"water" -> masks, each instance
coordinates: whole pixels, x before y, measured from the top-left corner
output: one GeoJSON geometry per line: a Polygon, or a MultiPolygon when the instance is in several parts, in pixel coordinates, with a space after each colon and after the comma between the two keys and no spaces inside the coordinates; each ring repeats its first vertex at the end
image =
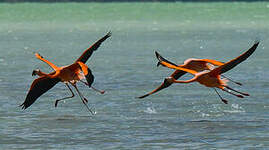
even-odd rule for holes
{"type": "MultiPolygon", "coordinates": [[[[69,3],[47,4],[30,3],[12,4],[0,4],[0,84],[0,149],[129,149],[265,149],[269,147],[268,104],[269,92],[268,50],[269,36],[269,3],[256,2],[258,3],[69,3]],[[229,100],[229,105],[223,104],[212,90],[196,83],[185,85],[175,85],[143,100],[134,99],[157,87],[172,71],[165,68],[156,68],[156,59],[153,51],[158,50],[163,56],[177,63],[181,63],[188,58],[208,58],[227,61],[237,56],[250,47],[256,38],[261,38],[261,43],[257,50],[249,59],[224,75],[226,75],[244,84],[242,87],[230,83],[231,87],[250,93],[251,97],[240,99],[221,92],[222,96],[229,100]],[[59,104],[58,108],[54,108],[54,100],[71,94],[63,84],[59,84],[41,97],[28,109],[23,111],[18,107],[24,100],[31,83],[36,78],[31,76],[32,70],[38,68],[47,72],[51,71],[48,66],[34,57],[33,52],[38,52],[59,66],[71,64],[88,46],[108,32],[112,30],[112,37],[103,43],[87,63],[92,70],[96,80],[93,85],[98,88],[106,90],[106,95],[101,95],[79,83],[79,88],[89,100],[89,105],[98,113],[92,117],[77,96],[71,99],[59,104]]],[[[186,79],[192,76],[187,76],[181,79],[186,79]]]]}

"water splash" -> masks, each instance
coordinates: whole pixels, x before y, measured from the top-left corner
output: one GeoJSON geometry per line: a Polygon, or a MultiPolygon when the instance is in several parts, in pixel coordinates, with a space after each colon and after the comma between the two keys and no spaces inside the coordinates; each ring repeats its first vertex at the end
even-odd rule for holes
{"type": "Polygon", "coordinates": [[[155,109],[152,107],[147,107],[147,109],[143,112],[151,114],[156,114],[157,113],[155,109]]]}
{"type": "Polygon", "coordinates": [[[231,106],[231,110],[224,110],[224,112],[233,113],[244,113],[245,111],[243,107],[238,104],[232,104],[231,106]]]}

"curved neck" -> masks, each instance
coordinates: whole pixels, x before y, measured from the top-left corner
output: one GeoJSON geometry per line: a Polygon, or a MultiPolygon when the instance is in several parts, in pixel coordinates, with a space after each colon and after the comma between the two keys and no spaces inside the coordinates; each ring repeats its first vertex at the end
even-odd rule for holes
{"type": "Polygon", "coordinates": [[[55,71],[58,69],[60,68],[58,67],[49,61],[47,60],[39,54],[37,53],[35,53],[36,58],[46,63],[47,64],[55,71]]]}

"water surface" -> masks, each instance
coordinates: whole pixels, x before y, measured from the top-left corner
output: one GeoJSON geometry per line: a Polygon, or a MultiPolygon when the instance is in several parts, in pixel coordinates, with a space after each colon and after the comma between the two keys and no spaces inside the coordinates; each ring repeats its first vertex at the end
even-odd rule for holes
{"type": "MultiPolygon", "coordinates": [[[[268,51],[269,35],[269,3],[256,2],[258,3],[67,3],[45,4],[36,3],[0,4],[0,93],[0,149],[6,149],[177,149],[265,149],[269,147],[268,121],[269,75],[268,51]],[[240,99],[221,92],[222,96],[229,100],[229,105],[223,104],[213,90],[194,83],[186,85],[175,85],[143,100],[134,99],[157,87],[166,76],[170,75],[173,71],[165,68],[157,68],[154,51],[158,50],[163,56],[179,64],[188,58],[208,58],[227,61],[237,56],[250,47],[257,37],[261,39],[261,43],[256,51],[249,59],[225,75],[243,83],[242,87],[230,83],[231,87],[250,93],[251,97],[240,99]],[[89,105],[98,113],[93,116],[89,114],[78,97],[60,103],[58,108],[54,108],[54,101],[70,94],[63,84],[59,84],[41,97],[28,109],[23,111],[18,107],[24,100],[31,83],[36,78],[31,76],[32,70],[38,68],[47,72],[52,71],[48,66],[35,58],[32,52],[38,52],[59,66],[70,64],[91,44],[111,30],[113,36],[104,43],[87,63],[95,76],[94,87],[106,90],[106,95],[96,93],[80,83],[79,88],[89,100],[89,105]]],[[[191,78],[190,74],[182,79],[191,78]]]]}

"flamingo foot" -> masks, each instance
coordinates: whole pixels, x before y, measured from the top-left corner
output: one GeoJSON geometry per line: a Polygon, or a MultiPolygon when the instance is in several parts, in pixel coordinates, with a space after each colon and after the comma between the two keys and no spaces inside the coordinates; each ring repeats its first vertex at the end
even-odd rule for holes
{"type": "Polygon", "coordinates": [[[247,93],[241,93],[245,96],[251,96],[247,93]]]}
{"type": "Polygon", "coordinates": [[[55,103],[55,107],[57,107],[59,100],[56,100],[55,103]]]}
{"type": "Polygon", "coordinates": [[[241,95],[235,95],[240,98],[245,98],[241,95]]]}
{"type": "Polygon", "coordinates": [[[224,99],[221,99],[223,103],[228,104],[228,101],[224,99]]]}
{"type": "Polygon", "coordinates": [[[238,82],[233,82],[236,84],[240,86],[242,86],[242,83],[238,82]]]}

